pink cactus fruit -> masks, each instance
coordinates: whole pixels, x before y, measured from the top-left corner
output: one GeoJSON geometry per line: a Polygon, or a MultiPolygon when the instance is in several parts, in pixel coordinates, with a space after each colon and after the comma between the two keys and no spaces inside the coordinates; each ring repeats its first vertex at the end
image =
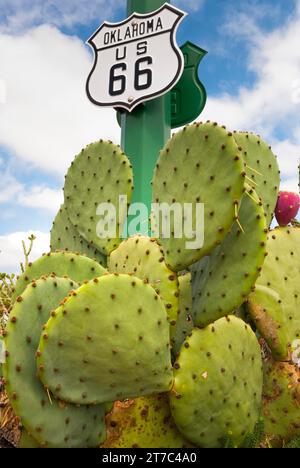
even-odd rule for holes
{"type": "Polygon", "coordinates": [[[299,209],[300,202],[300,198],[298,194],[290,192],[280,192],[278,198],[277,205],[275,210],[275,214],[277,221],[280,226],[286,226],[294,219],[295,219],[298,213],[299,209]]]}

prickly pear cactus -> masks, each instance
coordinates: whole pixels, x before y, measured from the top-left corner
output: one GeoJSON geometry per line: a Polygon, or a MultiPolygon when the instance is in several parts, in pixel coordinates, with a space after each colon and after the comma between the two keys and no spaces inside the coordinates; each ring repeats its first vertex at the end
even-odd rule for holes
{"type": "Polygon", "coordinates": [[[264,213],[255,194],[253,191],[245,193],[239,212],[239,221],[234,224],[230,232],[224,239],[220,245],[213,250],[210,256],[203,259],[192,267],[193,277],[192,284],[193,306],[193,318],[196,325],[203,327],[223,316],[230,314],[233,310],[238,308],[245,301],[259,274],[266,255],[265,245],[267,237],[266,224],[264,213]]]}
{"type": "Polygon", "coordinates": [[[66,276],[79,283],[102,275],[107,272],[99,263],[87,257],[67,252],[56,252],[46,254],[28,266],[24,273],[18,278],[13,295],[13,301],[15,301],[18,296],[22,294],[28,284],[44,275],[49,275],[53,273],[60,277],[66,276]]]}
{"type": "Polygon", "coordinates": [[[192,316],[192,296],[191,277],[191,273],[186,273],[178,277],[179,285],[179,312],[177,321],[175,338],[174,343],[174,351],[175,355],[177,355],[183,343],[194,327],[192,316]]]}
{"type": "Polygon", "coordinates": [[[188,202],[193,209],[191,232],[189,237],[176,238],[176,231],[179,225],[171,219],[171,234],[169,238],[162,238],[166,234],[162,228],[164,217],[153,215],[155,225],[158,231],[158,236],[164,249],[167,264],[174,270],[179,271],[196,262],[209,253],[226,235],[235,219],[237,211],[244,189],[244,163],[242,155],[231,133],[213,123],[195,124],[186,127],[172,138],[161,152],[157,164],[153,180],[153,202],[173,204],[178,203],[180,211],[188,202]],[[196,220],[196,204],[204,203],[204,220],[196,220]],[[204,242],[203,246],[200,238],[195,244],[196,224],[198,232],[201,225],[204,230],[204,242]],[[193,249],[186,242],[194,242],[193,249]]]}
{"type": "Polygon", "coordinates": [[[280,173],[276,157],[273,153],[271,147],[259,136],[253,134],[241,132],[235,132],[234,137],[243,154],[246,164],[247,181],[256,192],[261,199],[265,212],[268,227],[270,225],[273,217],[277,201],[280,182],[280,173]]]}
{"type": "Polygon", "coordinates": [[[52,310],[56,308],[73,289],[79,286],[69,279],[53,277],[44,277],[29,285],[24,292],[17,300],[11,312],[5,335],[6,359],[4,366],[4,376],[6,380],[6,389],[15,412],[20,418],[27,432],[42,446],[52,448],[97,447],[105,437],[105,429],[103,425],[104,415],[104,406],[79,407],[55,400],[45,389],[37,377],[36,360],[36,352],[44,324],[49,318],[52,310]]]}
{"type": "Polygon", "coordinates": [[[260,275],[257,281],[257,285],[272,290],[273,300],[272,305],[268,304],[269,299],[261,294],[261,290],[249,298],[249,310],[263,336],[275,352],[273,357],[289,360],[291,347],[294,341],[300,338],[300,295],[299,291],[300,279],[300,228],[296,227],[283,227],[275,229],[269,233],[267,244],[267,256],[260,275]],[[257,314],[259,314],[259,320],[257,320],[257,314]]]}
{"type": "Polygon", "coordinates": [[[177,448],[192,447],[191,443],[184,439],[176,427],[171,415],[168,398],[167,394],[159,394],[132,400],[127,400],[123,402],[115,402],[112,412],[106,416],[107,434],[107,438],[105,442],[102,446],[104,448],[177,448]]]}
{"type": "Polygon", "coordinates": [[[51,244],[50,246],[52,251],[66,251],[75,252],[93,259],[105,268],[107,262],[106,257],[97,250],[93,245],[89,243],[82,237],[80,235],[69,219],[67,211],[64,205],[62,205],[53,223],[51,234],[51,244]]]}
{"type": "Polygon", "coordinates": [[[285,360],[287,357],[287,343],[289,343],[289,327],[286,327],[286,320],[282,304],[282,301],[278,293],[270,288],[263,286],[256,285],[255,291],[251,293],[247,299],[247,309],[257,328],[266,341],[276,360],[285,360]]]}
{"type": "MultiPolygon", "coordinates": [[[[121,242],[125,222],[133,190],[132,166],[120,147],[101,141],[88,146],[76,157],[67,174],[64,191],[65,201],[54,222],[51,235],[51,252],[30,265],[17,281],[13,295],[14,306],[0,299],[4,313],[0,326],[4,336],[2,353],[0,348],[0,377],[4,373],[6,389],[16,414],[15,422],[23,424],[20,447],[96,447],[102,444],[102,448],[259,447],[265,427],[265,446],[288,446],[291,440],[298,442],[300,435],[300,373],[298,368],[300,335],[299,297],[300,271],[300,227],[279,228],[267,234],[276,206],[279,184],[278,164],[272,150],[260,137],[245,133],[232,133],[213,122],[189,125],[173,136],[160,153],[153,179],[153,237],[137,236],[121,242]],[[265,348],[264,365],[257,336],[265,348]],[[109,272],[104,268],[109,255],[109,272]]],[[[295,197],[286,198],[289,219],[296,211],[295,197]]],[[[281,225],[281,202],[279,198],[277,215],[281,225]]]]}
{"type": "MultiPolygon", "coordinates": [[[[133,179],[132,168],[128,159],[119,147],[110,142],[101,141],[87,146],[74,160],[67,174],[64,188],[65,204],[70,220],[82,237],[91,243],[105,255],[109,254],[120,242],[119,238],[122,234],[123,224],[127,215],[127,203],[130,205],[133,188],[133,179]],[[110,236],[103,233],[101,228],[97,234],[99,218],[97,214],[97,209],[100,203],[111,203],[116,209],[117,232],[110,236]],[[123,209],[119,208],[119,197],[128,196],[123,209]]],[[[106,224],[115,221],[109,217],[106,224]]],[[[106,213],[98,213],[102,215],[106,213]]]]}
{"type": "Polygon", "coordinates": [[[40,342],[37,361],[39,376],[44,384],[58,397],[70,402],[82,404],[101,403],[168,391],[172,385],[172,370],[170,358],[170,343],[167,313],[163,303],[152,287],[136,277],[125,275],[105,275],[82,286],[55,312],[48,322],[40,342]]]}
{"type": "Polygon", "coordinates": [[[264,365],[263,413],[265,422],[265,429],[267,437],[274,446],[281,446],[283,442],[288,442],[293,438],[300,434],[300,374],[298,366],[288,363],[267,361],[264,365]]]}
{"type": "Polygon", "coordinates": [[[194,329],[191,336],[187,339],[181,349],[174,367],[174,384],[170,394],[171,411],[178,428],[187,439],[198,446],[205,448],[217,448],[222,446],[222,441],[229,435],[235,446],[240,446],[248,433],[252,433],[259,417],[262,389],[262,363],[259,345],[251,328],[238,318],[230,316],[221,319],[204,329],[194,329]]]}
{"type": "Polygon", "coordinates": [[[109,261],[109,271],[112,273],[119,273],[132,274],[137,277],[148,282],[155,290],[159,294],[165,305],[168,316],[169,317],[171,338],[173,338],[175,333],[178,313],[178,294],[179,296],[177,274],[170,270],[167,266],[165,262],[162,249],[155,239],[142,236],[135,236],[122,242],[116,250],[112,252],[109,261]]]}

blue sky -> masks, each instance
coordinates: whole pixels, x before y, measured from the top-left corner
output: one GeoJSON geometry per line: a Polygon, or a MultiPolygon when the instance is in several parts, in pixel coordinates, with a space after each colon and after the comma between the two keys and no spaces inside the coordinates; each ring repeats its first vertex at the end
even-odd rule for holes
{"type": "MultiPolygon", "coordinates": [[[[0,0],[0,247],[0,270],[14,271],[21,256],[19,242],[33,230],[39,235],[34,254],[36,256],[48,249],[49,233],[54,216],[62,199],[63,176],[73,157],[87,144],[101,137],[119,142],[120,132],[115,120],[114,110],[96,108],[85,98],[84,85],[93,60],[90,49],[84,43],[103,20],[116,21],[124,19],[126,14],[126,1],[84,0],[0,0]]],[[[178,43],[190,40],[209,51],[200,68],[200,76],[207,89],[209,99],[203,116],[226,124],[231,128],[258,132],[271,144],[278,155],[282,173],[282,187],[297,191],[297,166],[300,154],[300,0],[184,0],[172,2],[189,13],[178,33],[178,43]]]]}

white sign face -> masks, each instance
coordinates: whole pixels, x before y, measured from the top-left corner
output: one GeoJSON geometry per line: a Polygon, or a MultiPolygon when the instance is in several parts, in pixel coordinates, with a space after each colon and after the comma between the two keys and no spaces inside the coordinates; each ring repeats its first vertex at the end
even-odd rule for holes
{"type": "Polygon", "coordinates": [[[135,13],[122,23],[114,24],[105,22],[88,41],[95,53],[95,62],[87,82],[87,93],[90,100],[95,104],[103,106],[121,107],[131,112],[139,103],[153,99],[166,93],[180,80],[184,67],[184,61],[182,53],[177,44],[175,37],[178,26],[186,14],[180,10],[166,3],[158,10],[150,14],[143,15],[135,13]]]}

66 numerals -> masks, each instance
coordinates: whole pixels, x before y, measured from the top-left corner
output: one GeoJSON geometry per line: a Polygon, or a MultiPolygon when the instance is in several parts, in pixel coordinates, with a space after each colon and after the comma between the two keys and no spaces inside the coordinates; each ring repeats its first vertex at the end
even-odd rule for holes
{"type": "MultiPolygon", "coordinates": [[[[153,76],[152,71],[148,66],[153,64],[153,60],[151,56],[147,56],[137,60],[134,67],[134,88],[138,91],[145,90],[152,86],[153,76]]],[[[127,77],[125,73],[128,68],[126,63],[122,62],[114,65],[111,68],[109,76],[109,94],[112,96],[116,96],[121,95],[125,92],[127,84],[127,77]]]]}

